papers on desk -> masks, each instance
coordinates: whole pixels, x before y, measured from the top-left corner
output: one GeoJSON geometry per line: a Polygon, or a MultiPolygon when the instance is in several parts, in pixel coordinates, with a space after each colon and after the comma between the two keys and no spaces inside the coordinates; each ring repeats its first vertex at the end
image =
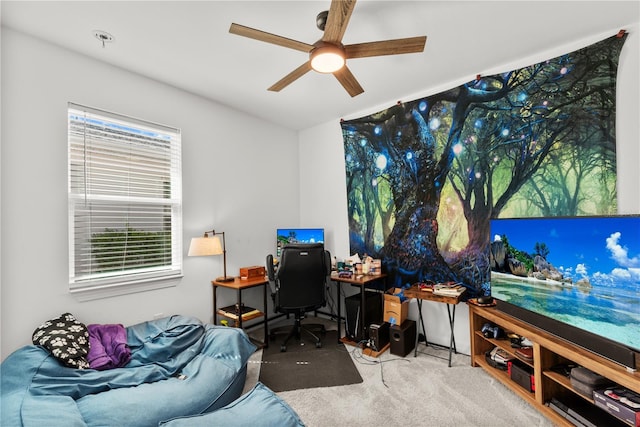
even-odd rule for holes
{"type": "Polygon", "coordinates": [[[460,295],[465,291],[465,287],[458,283],[454,282],[444,282],[440,283],[428,282],[422,282],[418,284],[418,288],[422,291],[431,292],[436,295],[451,296],[456,297],[460,295]]]}
{"type": "Polygon", "coordinates": [[[433,286],[433,293],[437,295],[452,296],[456,297],[460,295],[465,291],[465,287],[458,283],[452,282],[448,282],[444,283],[439,283],[433,286]]]}
{"type": "Polygon", "coordinates": [[[420,282],[416,284],[421,291],[432,292],[433,292],[433,289],[436,284],[435,282],[429,281],[427,282],[420,282]]]}

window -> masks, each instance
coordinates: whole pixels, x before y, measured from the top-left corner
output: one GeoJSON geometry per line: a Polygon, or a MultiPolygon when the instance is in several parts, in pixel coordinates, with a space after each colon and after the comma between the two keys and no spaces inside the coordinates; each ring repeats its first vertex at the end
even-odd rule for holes
{"type": "Polygon", "coordinates": [[[181,139],[180,130],[74,104],[68,104],[69,180],[69,217],[70,289],[72,293],[101,296],[132,292],[173,285],[182,274],[182,230],[181,139]]]}

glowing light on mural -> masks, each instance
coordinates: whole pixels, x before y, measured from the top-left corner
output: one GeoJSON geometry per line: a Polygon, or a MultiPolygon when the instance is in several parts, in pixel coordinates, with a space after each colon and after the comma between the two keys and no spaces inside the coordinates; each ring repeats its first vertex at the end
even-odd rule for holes
{"type": "Polygon", "coordinates": [[[441,124],[440,120],[438,118],[434,118],[429,121],[429,127],[431,130],[435,130],[439,128],[441,124]]]}
{"type": "Polygon", "coordinates": [[[360,145],[363,147],[367,144],[367,140],[366,138],[362,138],[360,141],[360,145]]]}
{"type": "Polygon", "coordinates": [[[371,182],[371,185],[374,187],[376,187],[378,182],[377,179],[378,178],[373,178],[371,182]]]}
{"type": "Polygon", "coordinates": [[[405,156],[407,160],[411,160],[413,157],[413,152],[409,151],[410,152],[407,152],[405,156]]]}
{"type": "Polygon", "coordinates": [[[521,102],[526,100],[527,98],[527,94],[525,92],[521,92],[518,96],[518,100],[521,101],[521,102]]]}
{"type": "Polygon", "coordinates": [[[421,101],[418,106],[419,110],[423,112],[426,111],[427,107],[427,103],[425,101],[421,101]]]}
{"type": "Polygon", "coordinates": [[[375,126],[374,131],[375,134],[378,135],[382,134],[382,128],[379,126],[375,126]]]}
{"type": "Polygon", "coordinates": [[[382,171],[387,168],[387,158],[385,155],[381,154],[376,158],[376,159],[375,163],[377,168],[382,171]]]}
{"type": "Polygon", "coordinates": [[[510,133],[508,129],[504,129],[501,131],[501,135],[505,137],[509,135],[509,133],[510,133]]]}
{"type": "Polygon", "coordinates": [[[346,161],[349,162],[353,159],[352,158],[351,154],[347,154],[346,157],[346,161]]]}
{"type": "Polygon", "coordinates": [[[459,142],[452,147],[452,149],[455,155],[459,155],[461,154],[463,150],[463,147],[459,142]]]}
{"type": "Polygon", "coordinates": [[[560,71],[560,74],[563,75],[567,74],[568,72],[568,71],[567,67],[563,67],[560,71]]]}
{"type": "Polygon", "coordinates": [[[474,127],[477,128],[481,128],[483,125],[483,121],[481,119],[477,119],[474,123],[474,127]]]}
{"type": "Polygon", "coordinates": [[[476,172],[475,175],[476,179],[477,179],[481,178],[482,174],[480,172],[476,172]]]}

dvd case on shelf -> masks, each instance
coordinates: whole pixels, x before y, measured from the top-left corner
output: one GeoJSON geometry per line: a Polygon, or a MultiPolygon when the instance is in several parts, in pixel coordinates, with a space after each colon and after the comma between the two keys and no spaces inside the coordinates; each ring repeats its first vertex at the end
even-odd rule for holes
{"type": "Polygon", "coordinates": [[[242,321],[252,319],[263,313],[259,310],[249,306],[235,304],[230,306],[219,308],[218,313],[230,319],[237,320],[241,313],[242,321]]]}

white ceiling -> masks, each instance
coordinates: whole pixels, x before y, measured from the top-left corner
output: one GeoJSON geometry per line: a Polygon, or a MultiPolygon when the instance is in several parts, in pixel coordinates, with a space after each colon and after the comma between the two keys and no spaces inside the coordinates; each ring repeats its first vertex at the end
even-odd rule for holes
{"type": "Polygon", "coordinates": [[[372,113],[399,100],[407,101],[473,79],[476,75],[498,72],[507,64],[530,59],[540,60],[559,47],[602,35],[612,35],[624,26],[638,29],[638,1],[584,1],[385,1],[359,0],[343,39],[343,44],[428,35],[424,53],[349,60],[348,65],[366,92],[351,99],[333,76],[310,72],[280,92],[268,92],[267,88],[307,60],[307,55],[301,52],[229,34],[229,25],[234,22],[311,44],[323,35],[315,26],[316,15],[329,7],[330,1],[73,1],[4,1],[0,3],[2,25],[46,40],[69,49],[160,81],[292,129],[304,129],[339,118],[372,113]],[[93,30],[104,30],[116,39],[104,47],[93,35],[93,30]]]}

